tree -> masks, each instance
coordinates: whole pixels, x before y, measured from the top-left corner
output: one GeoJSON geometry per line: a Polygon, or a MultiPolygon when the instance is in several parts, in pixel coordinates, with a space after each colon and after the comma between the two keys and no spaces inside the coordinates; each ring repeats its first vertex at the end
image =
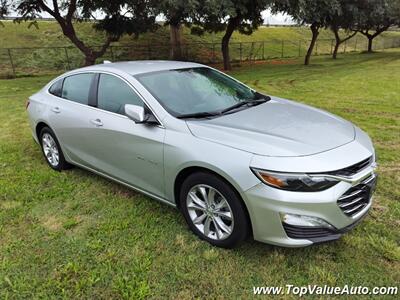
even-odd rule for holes
{"type": "Polygon", "coordinates": [[[170,57],[173,59],[178,60],[182,59],[182,44],[181,33],[182,25],[187,23],[190,18],[194,13],[199,4],[198,0],[161,0],[158,5],[159,12],[162,13],[166,20],[165,25],[169,25],[170,29],[170,38],[171,50],[170,57]]]}
{"type": "Polygon", "coordinates": [[[225,31],[221,43],[221,49],[223,57],[224,69],[229,71],[231,67],[229,48],[229,42],[233,32],[237,30],[243,34],[249,35],[263,23],[261,12],[266,9],[270,1],[266,0],[202,0],[194,18],[194,24],[197,25],[193,28],[192,32],[201,34],[205,31],[210,32],[216,32],[225,31]]]}
{"type": "Polygon", "coordinates": [[[395,24],[399,24],[399,0],[358,0],[356,10],[357,8],[358,15],[355,26],[355,29],[359,31],[362,34],[367,37],[368,41],[368,45],[367,52],[370,53],[372,52],[373,39],[375,38],[395,24]]]}
{"type": "Polygon", "coordinates": [[[329,26],[335,37],[335,46],[332,55],[333,59],[337,59],[337,55],[340,45],[353,37],[357,34],[358,30],[353,30],[354,26],[357,16],[356,1],[348,0],[338,0],[340,5],[340,9],[336,13],[332,15],[332,18],[329,26]],[[345,30],[345,36],[341,37],[340,33],[340,29],[345,30]]]}
{"type": "MultiPolygon", "coordinates": [[[[0,0],[0,20],[4,18],[9,14],[9,6],[8,0],[0,0]]],[[[4,24],[0,21],[0,26],[4,26],[4,24]]]]}
{"type": "Polygon", "coordinates": [[[280,1],[276,1],[272,8],[272,12],[284,12],[290,15],[294,20],[303,25],[308,24],[312,33],[312,36],[309,47],[306,54],[304,64],[308,65],[321,28],[327,28],[331,24],[332,16],[336,14],[340,14],[341,7],[337,0],[321,0],[317,1],[311,0],[284,0],[280,1]]]}
{"type": "Polygon", "coordinates": [[[147,30],[152,27],[155,22],[155,16],[149,8],[148,1],[133,0],[127,1],[87,0],[51,1],[37,0],[22,0],[20,1],[14,1],[14,7],[20,16],[19,20],[34,20],[41,17],[42,12],[47,13],[53,17],[60,26],[63,33],[85,56],[84,65],[90,65],[95,63],[96,59],[103,55],[112,42],[116,41],[124,34],[138,34],[147,30]],[[94,23],[95,28],[106,32],[106,38],[97,51],[95,47],[89,45],[79,38],[74,26],[75,21],[82,21],[89,20],[96,12],[106,15],[103,19],[94,23]]]}

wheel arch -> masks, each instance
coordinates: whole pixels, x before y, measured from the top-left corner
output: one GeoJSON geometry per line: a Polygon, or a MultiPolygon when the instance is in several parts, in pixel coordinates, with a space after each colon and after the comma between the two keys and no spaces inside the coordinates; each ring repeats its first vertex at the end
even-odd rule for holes
{"type": "Polygon", "coordinates": [[[200,166],[189,166],[179,171],[179,172],[175,178],[174,185],[174,197],[175,203],[177,208],[180,209],[179,193],[182,185],[185,179],[192,174],[198,172],[203,172],[212,174],[216,176],[228,184],[237,195],[240,200],[243,207],[249,223],[251,235],[252,233],[252,224],[250,216],[249,211],[243,198],[237,187],[229,180],[224,176],[214,170],[206,167],[200,166]]]}
{"type": "Polygon", "coordinates": [[[36,125],[35,129],[35,133],[38,140],[39,142],[40,138],[40,134],[41,130],[45,127],[47,127],[51,129],[49,125],[46,123],[42,121],[39,121],[36,125]]]}

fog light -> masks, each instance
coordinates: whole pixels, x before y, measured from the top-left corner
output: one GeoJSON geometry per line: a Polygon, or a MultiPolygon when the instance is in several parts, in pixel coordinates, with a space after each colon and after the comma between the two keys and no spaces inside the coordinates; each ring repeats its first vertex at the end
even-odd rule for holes
{"type": "Polygon", "coordinates": [[[309,216],[285,213],[280,213],[281,221],[289,225],[297,226],[312,227],[327,228],[335,231],[335,227],[320,218],[309,216]]]}

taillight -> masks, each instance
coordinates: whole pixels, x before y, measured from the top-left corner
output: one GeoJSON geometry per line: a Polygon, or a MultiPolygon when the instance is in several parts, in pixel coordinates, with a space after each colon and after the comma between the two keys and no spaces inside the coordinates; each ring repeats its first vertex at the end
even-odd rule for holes
{"type": "Polygon", "coordinates": [[[30,103],[29,98],[26,102],[26,111],[28,108],[30,103]]]}

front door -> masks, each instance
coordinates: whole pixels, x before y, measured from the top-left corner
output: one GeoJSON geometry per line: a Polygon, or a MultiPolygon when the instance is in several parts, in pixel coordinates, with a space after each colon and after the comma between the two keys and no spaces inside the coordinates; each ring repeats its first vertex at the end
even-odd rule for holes
{"type": "Polygon", "coordinates": [[[164,197],[163,145],[165,133],[165,129],[159,126],[144,124],[137,124],[124,115],[124,104],[144,105],[143,101],[131,87],[119,77],[107,74],[100,74],[98,85],[97,108],[93,108],[87,121],[90,125],[84,142],[90,155],[86,158],[88,166],[129,184],[158,196],[164,197]]]}

